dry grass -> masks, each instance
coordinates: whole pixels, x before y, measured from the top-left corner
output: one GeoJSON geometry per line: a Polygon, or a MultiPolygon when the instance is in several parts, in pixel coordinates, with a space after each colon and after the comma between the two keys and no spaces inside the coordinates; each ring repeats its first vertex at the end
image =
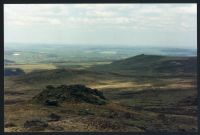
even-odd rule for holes
{"type": "MultiPolygon", "coordinates": [[[[47,132],[52,131],[56,131],[55,128],[62,127],[64,131],[97,131],[95,132],[102,131],[135,131],[142,132],[146,130],[152,130],[150,128],[156,128],[155,125],[158,124],[159,125],[157,130],[162,129],[162,128],[168,130],[175,131],[179,128],[189,130],[196,127],[195,121],[196,117],[190,117],[186,115],[182,116],[179,116],[175,114],[169,116],[169,121],[171,120],[170,126],[166,127],[165,122],[157,118],[159,113],[151,111],[135,109],[129,107],[134,104],[139,105],[152,106],[161,103],[160,101],[157,101],[158,97],[152,97],[147,102],[145,94],[138,95],[141,100],[137,100],[135,96],[135,98],[131,97],[131,94],[125,95],[123,98],[122,95],[116,96],[118,94],[129,91],[131,93],[140,90],[146,90],[154,88],[161,88],[165,89],[178,88],[183,88],[188,89],[196,87],[195,80],[190,78],[188,79],[177,78],[171,79],[159,79],[164,81],[162,82],[158,82],[155,80],[150,80],[137,82],[134,80],[139,78],[118,76],[114,75],[107,76],[103,74],[102,75],[90,74],[82,74],[75,76],[71,79],[64,76],[58,83],[72,84],[81,83],[86,85],[92,88],[96,88],[103,91],[106,96],[106,92],[108,92],[110,103],[104,106],[98,106],[86,104],[76,104],[64,103],[61,107],[55,108],[51,107],[47,107],[40,105],[36,105],[25,102],[21,102],[21,100],[26,101],[30,99],[35,95],[42,90],[42,86],[48,84],[48,83],[53,84],[48,79],[42,84],[31,84],[25,83],[14,77],[5,77],[5,122],[10,123],[14,122],[17,127],[9,127],[5,128],[5,132],[22,131],[29,131],[23,127],[24,122],[33,118],[40,118],[45,120],[50,113],[55,113],[63,117],[61,120],[56,122],[48,122],[51,128],[44,129],[47,132]],[[127,119],[120,115],[115,118],[109,118],[112,113],[117,114],[129,113],[135,116],[135,119],[127,119]],[[90,116],[82,116],[78,114],[80,109],[89,109],[95,114],[90,116]],[[127,125],[121,129],[112,129],[122,125],[119,124],[115,125],[116,122],[127,125]],[[110,124],[114,127],[105,128],[106,124],[110,124]],[[181,120],[186,122],[181,124],[181,120]],[[157,102],[152,102],[155,100],[157,102]]],[[[170,96],[170,93],[167,93],[168,96],[166,98],[172,97],[174,100],[174,96],[170,96]]],[[[163,96],[163,105],[168,105],[164,100],[163,96]]],[[[150,94],[154,96],[154,93],[150,94]]],[[[183,94],[184,92],[179,91],[183,94]]],[[[186,92],[185,95],[188,96],[186,92]]]]}
{"type": "Polygon", "coordinates": [[[103,85],[101,81],[99,85],[97,82],[97,84],[93,84],[89,85],[89,87],[98,89],[102,90],[100,89],[115,89],[115,88],[119,89],[122,88],[120,89],[129,88],[138,88],[145,87],[149,87],[153,86],[149,83],[143,84],[138,84],[135,82],[122,82],[116,81],[118,82],[110,80],[108,81],[102,82],[104,83],[103,85]]]}

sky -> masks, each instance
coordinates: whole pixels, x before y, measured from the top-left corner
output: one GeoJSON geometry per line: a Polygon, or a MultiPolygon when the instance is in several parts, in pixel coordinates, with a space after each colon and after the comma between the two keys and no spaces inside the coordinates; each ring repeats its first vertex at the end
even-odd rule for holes
{"type": "Polygon", "coordinates": [[[44,44],[89,45],[109,45],[120,46],[124,45],[131,46],[153,46],[164,47],[164,46],[180,48],[197,48],[197,4],[37,4],[4,4],[4,43],[36,43],[44,44]]]}

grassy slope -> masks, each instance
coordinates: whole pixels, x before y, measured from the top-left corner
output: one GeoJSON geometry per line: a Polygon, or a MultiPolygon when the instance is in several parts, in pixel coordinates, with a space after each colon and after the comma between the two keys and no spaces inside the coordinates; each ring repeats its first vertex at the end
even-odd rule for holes
{"type": "Polygon", "coordinates": [[[148,55],[142,55],[144,54],[140,55],[122,60],[112,62],[111,64],[105,65],[95,66],[91,68],[92,70],[101,71],[108,71],[117,73],[128,74],[132,73],[133,74],[137,74],[142,75],[147,74],[145,75],[158,74],[169,74],[171,75],[175,73],[176,74],[181,74],[185,73],[190,74],[194,74],[196,71],[196,57],[172,57],[168,56],[148,55]]]}
{"type": "MultiPolygon", "coordinates": [[[[15,122],[16,126],[12,128],[6,128],[7,131],[27,131],[23,127],[24,122],[32,117],[39,117],[42,119],[46,119],[47,115],[53,112],[62,116],[62,120],[57,122],[51,122],[49,124],[63,127],[65,131],[72,131],[77,127],[77,131],[159,131],[157,130],[164,131],[164,130],[171,131],[196,131],[196,110],[195,105],[185,105],[179,106],[178,102],[188,97],[195,97],[196,95],[195,64],[196,58],[155,56],[144,55],[140,55],[128,59],[117,61],[107,65],[98,66],[85,70],[57,69],[42,71],[35,71],[19,77],[5,77],[5,96],[7,103],[5,107],[6,117],[6,122],[15,122]],[[105,95],[111,102],[109,105],[100,107],[86,104],[64,104],[59,108],[51,108],[40,106],[30,105],[25,102],[41,91],[43,87],[49,84],[77,84],[77,83],[95,87],[106,86],[110,87],[101,87],[101,89],[105,95]],[[82,109],[88,109],[94,114],[81,116],[78,112],[82,109]],[[170,75],[172,71],[167,69],[171,68],[176,71],[179,69],[185,69],[186,66],[185,74],[181,71],[175,76],[170,75]],[[175,62],[183,63],[183,66],[169,66],[170,62],[175,62]],[[161,75],[154,72],[160,69],[159,73],[163,73],[163,72],[169,76],[158,76],[161,75]],[[134,115],[134,118],[129,114],[125,114],[128,112],[134,115]],[[189,73],[189,77],[184,75],[189,73]],[[121,87],[124,86],[131,85],[128,87],[121,87]]],[[[48,131],[57,131],[54,129],[45,129],[48,131]]]]}

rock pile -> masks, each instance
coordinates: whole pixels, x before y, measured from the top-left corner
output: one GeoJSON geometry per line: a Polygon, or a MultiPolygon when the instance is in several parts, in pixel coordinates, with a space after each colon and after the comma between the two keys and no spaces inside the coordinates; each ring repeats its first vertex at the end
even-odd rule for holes
{"type": "Polygon", "coordinates": [[[99,105],[102,105],[107,103],[107,101],[102,92],[95,89],[92,89],[87,87],[83,85],[78,84],[76,85],[61,85],[57,87],[55,87],[51,85],[46,86],[46,88],[40,93],[34,97],[33,96],[33,100],[37,102],[37,103],[41,103],[48,106],[58,106],[60,103],[65,102],[82,102],[99,105]]]}

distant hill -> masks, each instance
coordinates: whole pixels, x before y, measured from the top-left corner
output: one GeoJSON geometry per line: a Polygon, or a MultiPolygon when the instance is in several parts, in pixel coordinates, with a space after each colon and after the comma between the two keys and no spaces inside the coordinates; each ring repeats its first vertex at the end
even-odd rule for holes
{"type": "Polygon", "coordinates": [[[22,69],[16,68],[5,68],[4,71],[4,76],[13,76],[24,75],[25,73],[22,69]]]}
{"type": "Polygon", "coordinates": [[[115,77],[130,76],[136,77],[137,76],[155,76],[159,75],[180,76],[186,75],[184,76],[192,76],[196,75],[196,67],[197,63],[196,61],[196,57],[174,57],[168,56],[148,55],[137,55],[139,56],[132,57],[125,59],[114,61],[110,64],[102,65],[97,65],[93,67],[86,69],[82,70],[72,69],[58,69],[50,70],[34,71],[18,78],[18,80],[31,84],[37,83],[39,82],[42,84],[46,84],[44,83],[51,84],[56,84],[65,83],[72,84],[75,82],[81,83],[85,84],[95,82],[95,79],[103,79],[115,77]]]}
{"type": "Polygon", "coordinates": [[[4,59],[4,65],[11,64],[15,63],[15,61],[11,61],[11,60],[4,59]]]}
{"type": "Polygon", "coordinates": [[[177,73],[175,74],[182,73],[187,74],[196,73],[197,67],[197,58],[195,57],[174,57],[170,56],[150,55],[146,55],[142,54],[136,56],[125,59],[120,60],[112,62],[111,64],[105,65],[101,65],[92,67],[91,70],[100,71],[105,71],[125,73],[137,73],[141,74],[142,73],[146,74],[157,73],[167,73],[172,74],[177,73]]]}

